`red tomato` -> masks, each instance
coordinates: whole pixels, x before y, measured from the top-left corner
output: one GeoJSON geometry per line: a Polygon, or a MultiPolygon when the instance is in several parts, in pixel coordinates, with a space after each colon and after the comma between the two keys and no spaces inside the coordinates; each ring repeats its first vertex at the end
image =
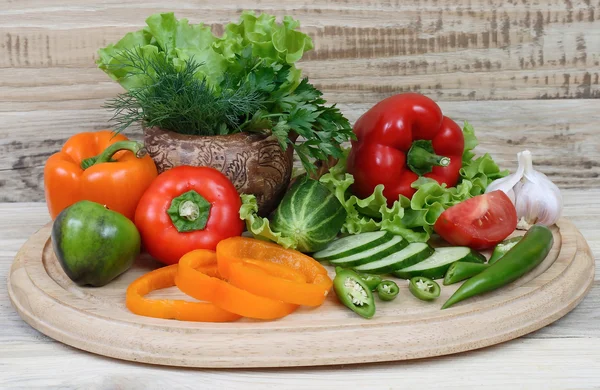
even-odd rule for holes
{"type": "Polygon", "coordinates": [[[444,239],[454,245],[470,247],[477,250],[491,248],[503,240],[515,230],[517,223],[516,209],[508,197],[504,192],[499,190],[474,197],[449,208],[442,213],[434,225],[434,230],[444,239]]]}

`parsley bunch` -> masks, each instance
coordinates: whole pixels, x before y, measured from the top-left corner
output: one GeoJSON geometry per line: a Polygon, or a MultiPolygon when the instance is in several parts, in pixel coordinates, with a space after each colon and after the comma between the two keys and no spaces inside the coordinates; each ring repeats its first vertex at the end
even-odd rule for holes
{"type": "Polygon", "coordinates": [[[350,124],[335,105],[327,106],[321,92],[308,82],[307,78],[302,79],[297,86],[290,82],[291,65],[269,64],[263,60],[252,57],[250,50],[245,50],[236,58],[241,70],[234,90],[244,87],[251,91],[261,94],[261,109],[257,110],[251,119],[239,127],[245,131],[269,129],[277,139],[284,150],[290,145],[294,148],[307,172],[315,173],[314,159],[326,161],[330,155],[339,159],[343,154],[340,144],[354,137],[350,124]],[[303,137],[303,142],[295,143],[297,136],[303,137]]]}

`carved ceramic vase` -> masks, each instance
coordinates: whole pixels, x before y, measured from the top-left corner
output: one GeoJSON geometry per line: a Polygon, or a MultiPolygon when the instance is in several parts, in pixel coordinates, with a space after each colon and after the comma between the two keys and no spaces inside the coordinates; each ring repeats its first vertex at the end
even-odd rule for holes
{"type": "Polygon", "coordinates": [[[254,133],[241,133],[219,136],[203,136],[183,135],[154,127],[144,129],[144,141],[149,154],[156,164],[159,173],[178,165],[207,166],[212,167],[220,171],[230,179],[239,193],[252,194],[256,196],[260,214],[264,216],[271,212],[279,203],[290,181],[293,159],[293,149],[289,148],[285,153],[281,148],[277,140],[264,134],[254,133]]]}

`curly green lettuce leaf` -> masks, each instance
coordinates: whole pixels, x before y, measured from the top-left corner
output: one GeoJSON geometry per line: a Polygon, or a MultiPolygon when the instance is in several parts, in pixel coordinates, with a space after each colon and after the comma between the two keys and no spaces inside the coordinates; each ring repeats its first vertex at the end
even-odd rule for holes
{"type": "Polygon", "coordinates": [[[333,193],[346,209],[347,217],[342,229],[343,234],[353,234],[381,230],[386,230],[402,236],[410,242],[426,242],[432,232],[423,228],[424,223],[416,222],[420,217],[412,213],[404,213],[409,210],[410,202],[408,198],[401,196],[393,203],[392,207],[388,207],[387,200],[383,194],[384,185],[376,186],[374,192],[369,197],[361,199],[353,195],[349,195],[349,188],[354,182],[354,177],[346,171],[346,161],[348,150],[345,150],[344,155],[329,172],[321,177],[320,181],[333,193]]]}
{"type": "Polygon", "coordinates": [[[353,234],[378,230],[385,230],[402,236],[410,242],[426,242],[433,232],[433,226],[444,210],[474,196],[484,193],[488,185],[494,180],[507,175],[509,171],[501,171],[488,153],[474,160],[475,155],[472,151],[478,144],[472,126],[466,122],[463,131],[465,139],[465,147],[463,157],[463,166],[460,172],[461,177],[457,187],[448,187],[432,179],[421,177],[412,184],[416,191],[411,200],[401,195],[393,204],[391,208],[387,206],[387,201],[383,194],[384,185],[378,185],[369,197],[360,199],[350,193],[350,188],[354,181],[353,176],[346,172],[346,159],[350,149],[344,151],[344,155],[331,170],[320,179],[336,196],[347,210],[347,219],[342,229],[342,233],[353,234]]]}
{"type": "Polygon", "coordinates": [[[271,229],[269,220],[267,218],[258,216],[258,206],[256,198],[254,195],[242,194],[241,197],[242,201],[242,205],[239,212],[240,219],[245,220],[247,229],[256,238],[274,242],[286,248],[297,248],[298,242],[294,237],[286,236],[279,232],[275,232],[271,229]]]}
{"type": "Polygon", "coordinates": [[[302,55],[313,48],[312,39],[307,35],[297,30],[300,22],[286,15],[281,23],[277,23],[275,16],[267,14],[261,14],[257,17],[251,10],[241,14],[239,23],[231,23],[225,26],[223,37],[216,44],[216,49],[231,59],[236,53],[240,53],[246,46],[251,46],[253,50],[252,55],[268,60],[270,63],[293,64],[301,59],[302,55]]]}
{"type": "Polygon", "coordinates": [[[299,60],[305,52],[313,48],[313,43],[309,36],[297,30],[299,22],[289,17],[285,17],[282,23],[277,23],[275,16],[264,14],[257,16],[252,12],[242,12],[239,22],[226,25],[224,35],[220,37],[215,36],[211,31],[210,27],[200,23],[196,25],[190,24],[187,19],[177,19],[172,12],[154,14],[146,19],[147,26],[136,32],[127,33],[120,41],[99,50],[97,64],[102,70],[128,90],[143,87],[146,80],[127,67],[127,51],[140,50],[148,57],[157,53],[162,53],[177,66],[182,66],[187,59],[192,58],[200,65],[196,77],[206,80],[207,84],[217,89],[227,74],[240,70],[239,56],[249,47],[253,56],[272,66],[291,65],[288,79],[290,86],[295,87],[300,83],[301,73],[293,64],[299,60]]]}

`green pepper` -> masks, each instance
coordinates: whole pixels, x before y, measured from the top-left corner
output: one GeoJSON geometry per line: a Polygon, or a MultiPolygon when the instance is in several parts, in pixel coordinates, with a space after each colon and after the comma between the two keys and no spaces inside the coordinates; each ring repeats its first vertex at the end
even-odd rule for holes
{"type": "Polygon", "coordinates": [[[479,274],[466,281],[446,302],[442,307],[443,310],[461,301],[474,296],[500,288],[517,279],[539,265],[546,257],[550,251],[553,245],[553,236],[551,231],[547,227],[540,225],[533,225],[521,240],[515,245],[503,256],[501,261],[498,261],[479,274]]]}
{"type": "Polygon", "coordinates": [[[367,274],[357,273],[363,281],[364,281],[371,291],[373,291],[377,290],[378,285],[382,282],[382,278],[380,276],[367,274]]]}
{"type": "Polygon", "coordinates": [[[426,301],[430,301],[436,299],[440,294],[440,287],[438,283],[428,278],[420,276],[417,276],[410,279],[409,284],[409,290],[413,295],[419,299],[426,301]]]}
{"type": "Polygon", "coordinates": [[[379,297],[383,301],[390,301],[395,299],[399,292],[399,287],[395,282],[388,280],[380,282],[376,289],[379,297]]]}
{"type": "Polygon", "coordinates": [[[459,261],[452,264],[448,270],[444,278],[443,285],[450,285],[470,278],[480,273],[489,267],[488,264],[465,262],[459,261]]]}
{"type": "Polygon", "coordinates": [[[336,275],[333,281],[334,290],[339,299],[343,304],[356,313],[365,318],[371,318],[375,313],[375,304],[372,292],[367,284],[361,278],[358,274],[350,270],[342,269],[338,267],[336,270],[336,275]]]}
{"type": "Polygon", "coordinates": [[[104,286],[119,275],[129,269],[140,253],[140,235],[133,222],[118,212],[110,210],[100,204],[89,201],[80,201],[63,210],[57,217],[53,224],[51,236],[54,251],[60,264],[66,275],[78,285],[104,286]]]}
{"type": "Polygon", "coordinates": [[[497,244],[488,262],[490,265],[494,263],[504,256],[507,252],[519,242],[524,236],[518,236],[502,241],[501,243],[497,244]]]}

